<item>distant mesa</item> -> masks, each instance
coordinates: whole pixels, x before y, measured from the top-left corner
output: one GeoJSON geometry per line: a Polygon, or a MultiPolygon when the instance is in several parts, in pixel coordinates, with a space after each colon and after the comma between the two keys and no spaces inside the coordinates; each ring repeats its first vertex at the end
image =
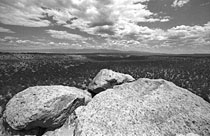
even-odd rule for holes
{"type": "MultiPolygon", "coordinates": [[[[113,136],[117,135],[124,136],[204,136],[210,136],[210,104],[198,96],[185,89],[177,86],[173,83],[162,79],[155,79],[141,78],[136,80],[129,75],[112,71],[110,70],[104,69],[100,71],[89,85],[89,90],[96,94],[93,98],[90,97],[90,93],[85,90],[78,89],[74,87],[60,86],[41,86],[31,87],[15,95],[8,103],[4,112],[4,117],[3,122],[8,124],[20,134],[24,135],[25,130],[30,131],[36,128],[36,136],[109,136],[113,136]],[[94,91],[98,88],[104,89],[100,91],[94,91]]],[[[4,127],[1,119],[0,121],[0,134],[4,127]]],[[[28,136],[32,136],[32,134],[27,134],[28,136]]]]}

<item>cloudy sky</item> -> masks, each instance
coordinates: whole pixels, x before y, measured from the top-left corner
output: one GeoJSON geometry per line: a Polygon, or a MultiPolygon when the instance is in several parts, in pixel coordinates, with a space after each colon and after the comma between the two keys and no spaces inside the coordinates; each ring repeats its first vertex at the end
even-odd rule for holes
{"type": "Polygon", "coordinates": [[[76,49],[92,48],[97,49],[110,49],[129,50],[153,52],[176,53],[210,53],[210,0],[0,0],[0,50],[21,50],[30,49],[30,50],[54,48],[63,49],[71,48],[76,49]]]}

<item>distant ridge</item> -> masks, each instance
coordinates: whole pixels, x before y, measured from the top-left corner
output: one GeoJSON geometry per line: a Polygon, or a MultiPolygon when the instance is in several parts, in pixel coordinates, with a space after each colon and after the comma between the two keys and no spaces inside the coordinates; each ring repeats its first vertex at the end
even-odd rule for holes
{"type": "Polygon", "coordinates": [[[15,49],[11,50],[0,50],[0,53],[21,53],[28,54],[26,53],[35,54],[127,54],[139,56],[155,55],[166,56],[181,56],[185,57],[189,56],[193,56],[197,57],[202,56],[210,56],[210,53],[200,53],[182,54],[177,54],[159,53],[152,52],[136,51],[125,51],[113,49],[94,49],[91,48],[87,49],[35,49],[31,50],[27,49],[19,50],[15,49]]]}
{"type": "Polygon", "coordinates": [[[62,54],[89,54],[96,53],[113,54],[127,54],[144,55],[160,55],[160,53],[143,52],[137,51],[125,51],[110,49],[40,49],[42,50],[37,49],[35,50],[5,50],[0,52],[15,53],[45,53],[62,54]]]}

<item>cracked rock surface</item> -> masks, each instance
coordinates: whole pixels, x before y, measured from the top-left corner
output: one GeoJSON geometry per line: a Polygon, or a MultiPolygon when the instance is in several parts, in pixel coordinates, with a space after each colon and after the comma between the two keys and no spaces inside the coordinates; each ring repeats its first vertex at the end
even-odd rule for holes
{"type": "Polygon", "coordinates": [[[206,136],[210,136],[210,104],[198,96],[185,89],[181,88],[170,82],[160,79],[150,79],[143,78],[130,83],[126,83],[107,90],[96,95],[88,105],[79,107],[75,111],[77,118],[77,127],[75,128],[74,135],[81,136],[150,136],[163,136],[188,135],[192,133],[195,135],[206,136]]]}

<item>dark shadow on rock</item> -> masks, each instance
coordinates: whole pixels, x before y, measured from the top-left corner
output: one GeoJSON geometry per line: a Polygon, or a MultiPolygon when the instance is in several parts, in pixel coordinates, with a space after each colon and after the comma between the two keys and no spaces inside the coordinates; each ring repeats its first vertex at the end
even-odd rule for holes
{"type": "Polygon", "coordinates": [[[120,85],[124,83],[117,83],[117,80],[115,79],[111,79],[113,80],[106,81],[109,83],[105,85],[107,86],[100,87],[93,90],[88,90],[89,94],[90,92],[92,96],[92,98],[96,95],[106,90],[106,89],[110,89],[114,87],[116,85],[120,85]]]}
{"type": "Polygon", "coordinates": [[[4,129],[5,130],[3,130],[5,134],[5,135],[9,135],[9,136],[11,135],[24,136],[28,135],[27,136],[33,135],[31,136],[41,136],[46,132],[46,128],[44,128],[38,127],[33,129],[27,130],[22,129],[24,130],[15,130],[8,125],[8,122],[7,124],[4,120],[2,126],[4,129]]]}
{"type": "Polygon", "coordinates": [[[88,90],[89,93],[91,93],[92,98],[99,93],[106,90],[107,89],[105,89],[101,87],[96,89],[95,88],[94,93],[92,90],[88,90]],[[95,93],[96,92],[98,93],[95,93]]]}

